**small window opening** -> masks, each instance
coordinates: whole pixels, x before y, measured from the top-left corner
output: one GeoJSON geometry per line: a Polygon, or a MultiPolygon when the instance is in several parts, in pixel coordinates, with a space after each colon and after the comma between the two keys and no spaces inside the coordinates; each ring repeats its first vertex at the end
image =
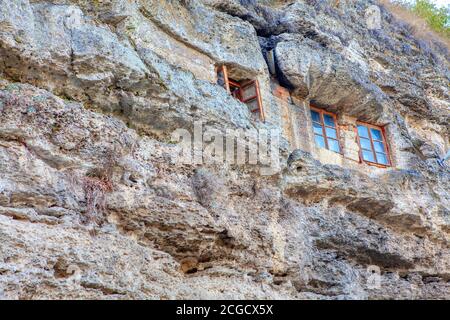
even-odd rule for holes
{"type": "Polygon", "coordinates": [[[362,160],[370,164],[374,164],[379,165],[384,167],[391,165],[388,149],[383,128],[365,123],[357,122],[357,129],[358,143],[360,147],[360,156],[362,160]]]}
{"type": "Polygon", "coordinates": [[[217,83],[223,87],[235,98],[240,101],[244,103],[248,106],[249,110],[252,114],[258,114],[260,119],[265,122],[265,118],[264,111],[262,105],[262,101],[260,92],[260,88],[258,80],[253,80],[245,79],[237,80],[230,77],[229,72],[226,66],[219,67],[217,72],[218,78],[217,83]]]}
{"type": "Polygon", "coordinates": [[[313,126],[314,138],[315,142],[318,147],[327,149],[337,153],[341,153],[341,147],[339,141],[339,129],[337,125],[336,116],[335,114],[327,112],[321,109],[311,108],[311,115],[313,126]]]}

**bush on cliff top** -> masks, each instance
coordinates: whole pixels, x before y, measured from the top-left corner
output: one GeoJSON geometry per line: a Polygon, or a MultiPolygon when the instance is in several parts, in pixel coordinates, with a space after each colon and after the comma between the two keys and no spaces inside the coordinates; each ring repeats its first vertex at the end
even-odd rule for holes
{"type": "Polygon", "coordinates": [[[448,6],[446,9],[438,8],[429,0],[414,0],[414,2],[403,0],[378,0],[397,20],[408,26],[407,30],[415,37],[420,48],[426,53],[434,57],[433,60],[437,61],[435,52],[444,57],[442,61],[449,61],[450,57],[449,53],[450,45],[450,9],[448,6]]]}
{"type": "Polygon", "coordinates": [[[423,18],[432,29],[446,36],[446,37],[450,37],[450,8],[448,7],[437,8],[430,0],[417,0],[411,8],[412,11],[420,17],[423,18]]]}
{"type": "MultiPolygon", "coordinates": [[[[432,0],[414,0],[413,4],[410,1],[400,0],[392,0],[391,2],[395,5],[401,6],[402,7],[413,14],[417,19],[422,20],[426,23],[429,28],[450,40],[450,6],[444,7],[438,7],[434,4],[432,0]]],[[[415,22],[421,22],[419,21],[412,21],[415,22]]]]}

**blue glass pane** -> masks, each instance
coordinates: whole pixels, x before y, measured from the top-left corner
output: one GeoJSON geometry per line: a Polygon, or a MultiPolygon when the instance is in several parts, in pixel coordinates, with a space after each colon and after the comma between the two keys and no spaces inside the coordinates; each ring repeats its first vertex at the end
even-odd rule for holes
{"type": "Polygon", "coordinates": [[[328,145],[330,150],[336,152],[340,153],[340,146],[338,141],[333,139],[328,139],[328,145]]]}
{"type": "Polygon", "coordinates": [[[386,155],[382,153],[376,153],[377,158],[377,162],[380,164],[388,165],[388,160],[386,155]]]}
{"type": "Polygon", "coordinates": [[[371,130],[372,139],[374,140],[378,140],[380,141],[384,140],[382,138],[382,134],[380,130],[371,128],[370,130],[371,130]]]}
{"type": "Polygon", "coordinates": [[[315,135],[315,139],[317,146],[322,147],[320,148],[324,148],[326,147],[325,145],[325,141],[323,137],[318,135],[315,135]]]}
{"type": "Polygon", "coordinates": [[[321,123],[320,114],[318,112],[314,111],[311,110],[311,116],[313,121],[321,123]]]}
{"type": "Polygon", "coordinates": [[[376,152],[380,152],[384,153],[385,151],[384,144],[382,142],[374,141],[374,147],[376,152]]]}
{"type": "Polygon", "coordinates": [[[335,129],[330,128],[326,127],[326,133],[327,137],[332,138],[338,139],[337,138],[337,133],[335,129]]]}
{"type": "Polygon", "coordinates": [[[316,133],[322,135],[323,135],[323,131],[322,126],[317,123],[314,123],[313,121],[313,125],[314,133],[316,133]]]}
{"type": "Polygon", "coordinates": [[[324,115],[324,122],[326,126],[336,127],[335,126],[335,122],[333,117],[329,115],[325,114],[324,115]]]}
{"type": "Polygon", "coordinates": [[[358,125],[358,135],[361,137],[369,138],[368,130],[367,127],[360,125],[358,125]]]}
{"type": "Polygon", "coordinates": [[[367,151],[363,150],[362,153],[363,159],[366,161],[375,162],[375,159],[373,154],[372,151],[367,151]]]}
{"type": "Polygon", "coordinates": [[[360,142],[362,150],[363,149],[372,150],[371,144],[369,139],[361,138],[360,137],[360,142]]]}

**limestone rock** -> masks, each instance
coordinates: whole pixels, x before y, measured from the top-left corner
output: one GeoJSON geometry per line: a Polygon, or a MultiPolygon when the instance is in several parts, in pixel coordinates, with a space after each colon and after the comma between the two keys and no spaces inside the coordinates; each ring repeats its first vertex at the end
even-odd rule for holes
{"type": "Polygon", "coordinates": [[[365,11],[376,1],[232,1],[212,0],[170,1],[0,0],[0,299],[450,299],[450,183],[448,167],[441,167],[437,161],[449,148],[448,55],[435,44],[425,44],[408,33],[408,29],[381,6],[381,29],[366,26],[365,11]],[[204,131],[281,132],[276,150],[277,170],[264,175],[263,163],[179,162],[175,156],[183,151],[182,143],[172,140],[174,129],[195,137],[194,123],[202,123],[204,131]],[[385,127],[393,165],[383,169],[360,162],[357,134],[352,125],[358,120],[385,127]],[[266,121],[259,121],[246,106],[217,84],[216,67],[226,64],[235,80],[258,80],[266,121]],[[343,154],[316,148],[309,111],[310,104],[338,114],[343,154]],[[274,69],[270,75],[265,55],[274,53],[274,69]]]}

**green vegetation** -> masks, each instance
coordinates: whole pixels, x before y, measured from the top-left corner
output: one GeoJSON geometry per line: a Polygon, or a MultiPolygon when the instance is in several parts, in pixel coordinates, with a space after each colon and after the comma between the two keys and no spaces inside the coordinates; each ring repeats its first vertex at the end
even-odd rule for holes
{"type": "Polygon", "coordinates": [[[432,0],[415,0],[412,4],[404,0],[400,0],[396,1],[392,1],[399,3],[408,8],[412,12],[419,17],[426,21],[429,27],[440,34],[444,35],[446,37],[450,38],[450,6],[444,7],[438,7],[434,4],[432,0]]]}
{"type": "Polygon", "coordinates": [[[450,7],[446,7],[438,8],[429,0],[416,0],[415,4],[412,7],[412,11],[422,18],[426,20],[429,26],[434,30],[445,35],[445,36],[450,37],[450,7]]]}

